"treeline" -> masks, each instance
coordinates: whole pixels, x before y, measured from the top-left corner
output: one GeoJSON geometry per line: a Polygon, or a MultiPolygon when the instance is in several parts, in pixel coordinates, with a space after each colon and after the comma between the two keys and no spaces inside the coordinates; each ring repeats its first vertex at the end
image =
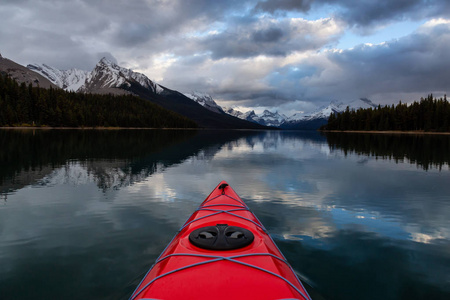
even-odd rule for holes
{"type": "Polygon", "coordinates": [[[103,95],[68,92],[61,89],[48,89],[33,87],[24,83],[20,84],[8,76],[0,74],[0,126],[40,126],[63,127],[121,127],[164,128],[194,128],[198,125],[191,120],[171,111],[165,109],[155,104],[132,95],[103,95]]]}
{"type": "Polygon", "coordinates": [[[320,130],[351,130],[374,131],[415,131],[438,132],[450,132],[450,104],[446,98],[434,99],[432,93],[426,98],[421,98],[420,102],[415,102],[409,105],[400,102],[395,107],[394,105],[375,108],[352,110],[348,108],[343,112],[338,114],[331,114],[328,120],[328,124],[321,127],[320,130]]]}

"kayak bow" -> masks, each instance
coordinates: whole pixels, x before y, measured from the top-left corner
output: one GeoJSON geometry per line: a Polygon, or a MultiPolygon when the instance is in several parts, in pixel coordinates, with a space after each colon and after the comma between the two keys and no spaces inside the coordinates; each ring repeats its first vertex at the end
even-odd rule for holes
{"type": "Polygon", "coordinates": [[[182,227],[153,265],[131,296],[129,300],[140,299],[214,299],[218,300],[225,299],[311,299],[300,281],[262,224],[235,192],[226,182],[222,181],[191,216],[182,227]]]}

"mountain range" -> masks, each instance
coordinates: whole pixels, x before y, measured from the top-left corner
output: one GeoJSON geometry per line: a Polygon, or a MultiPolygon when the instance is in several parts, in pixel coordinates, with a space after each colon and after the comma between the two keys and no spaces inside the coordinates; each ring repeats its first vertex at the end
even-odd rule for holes
{"type": "Polygon", "coordinates": [[[346,110],[347,106],[351,110],[374,108],[379,107],[367,98],[362,98],[345,103],[342,102],[332,101],[329,105],[322,107],[315,111],[309,114],[294,114],[289,117],[276,111],[272,112],[268,110],[264,110],[261,114],[256,114],[254,110],[248,111],[244,113],[234,108],[223,108],[216,103],[210,95],[198,92],[194,92],[190,94],[185,95],[210,110],[217,113],[225,113],[244,120],[266,126],[292,130],[316,130],[327,123],[331,113],[340,113],[346,110]]]}
{"type": "Polygon", "coordinates": [[[29,64],[26,68],[0,55],[0,72],[8,74],[20,82],[31,83],[35,86],[59,88],[69,91],[86,93],[107,94],[133,94],[157,104],[165,108],[176,112],[197,122],[200,127],[208,128],[261,129],[272,127],[287,129],[306,130],[317,129],[322,125],[326,124],[329,116],[332,112],[337,113],[344,111],[347,106],[351,109],[378,107],[368,99],[362,98],[346,104],[334,102],[310,114],[295,114],[289,117],[283,114],[266,110],[260,114],[256,114],[253,110],[244,113],[233,108],[223,108],[216,103],[210,95],[196,91],[184,94],[161,85],[151,80],[145,75],[120,66],[106,58],[102,58],[91,72],[77,69],[61,70],[45,64],[29,64]]]}
{"type": "Polygon", "coordinates": [[[254,110],[249,111],[245,113],[239,111],[233,108],[225,108],[225,112],[236,117],[249,121],[263,125],[268,126],[276,127],[280,127],[287,118],[286,116],[277,112],[273,113],[268,110],[264,110],[263,114],[256,114],[254,110]]]}
{"type": "Polygon", "coordinates": [[[35,86],[59,88],[76,92],[102,94],[132,94],[139,97],[157,104],[167,109],[180,114],[196,122],[201,128],[246,129],[263,129],[267,127],[240,119],[224,113],[218,114],[206,108],[179,92],[165,87],[152,81],[143,74],[124,68],[105,58],[101,59],[91,72],[75,69],[59,70],[46,64],[30,64],[26,68],[5,58],[0,57],[0,72],[10,75],[19,82],[31,83],[35,86]]]}
{"type": "Polygon", "coordinates": [[[286,115],[275,112],[271,112],[267,110],[260,114],[256,114],[254,110],[244,113],[233,108],[224,109],[227,113],[242,119],[261,124],[261,125],[277,127],[282,129],[301,130],[315,130],[328,122],[328,119],[331,113],[340,113],[346,110],[347,106],[351,110],[374,108],[379,107],[370,100],[366,98],[362,98],[346,103],[333,101],[328,105],[317,110],[309,114],[302,114],[298,113],[288,117],[286,115]]]}

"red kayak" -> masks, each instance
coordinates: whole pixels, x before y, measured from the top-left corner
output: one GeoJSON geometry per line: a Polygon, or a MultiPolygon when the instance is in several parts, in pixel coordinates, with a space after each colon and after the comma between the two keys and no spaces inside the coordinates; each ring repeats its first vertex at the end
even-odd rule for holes
{"type": "Polygon", "coordinates": [[[140,299],[198,299],[232,300],[239,299],[311,299],[300,281],[261,223],[229,185],[224,180],[213,191],[185,223],[148,272],[131,296],[129,300],[140,299]]]}

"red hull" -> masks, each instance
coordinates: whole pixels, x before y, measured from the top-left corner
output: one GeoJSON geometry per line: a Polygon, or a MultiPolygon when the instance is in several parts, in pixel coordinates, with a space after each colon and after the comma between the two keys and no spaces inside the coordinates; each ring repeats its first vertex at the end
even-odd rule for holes
{"type": "Polygon", "coordinates": [[[225,181],[217,187],[191,216],[158,259],[134,292],[130,299],[217,299],[310,299],[301,283],[261,223],[234,191],[225,181]],[[194,246],[188,237],[194,230],[208,226],[214,226],[225,223],[229,226],[235,226],[249,230],[254,236],[253,241],[248,245],[238,249],[226,250],[209,250],[194,246]]]}

